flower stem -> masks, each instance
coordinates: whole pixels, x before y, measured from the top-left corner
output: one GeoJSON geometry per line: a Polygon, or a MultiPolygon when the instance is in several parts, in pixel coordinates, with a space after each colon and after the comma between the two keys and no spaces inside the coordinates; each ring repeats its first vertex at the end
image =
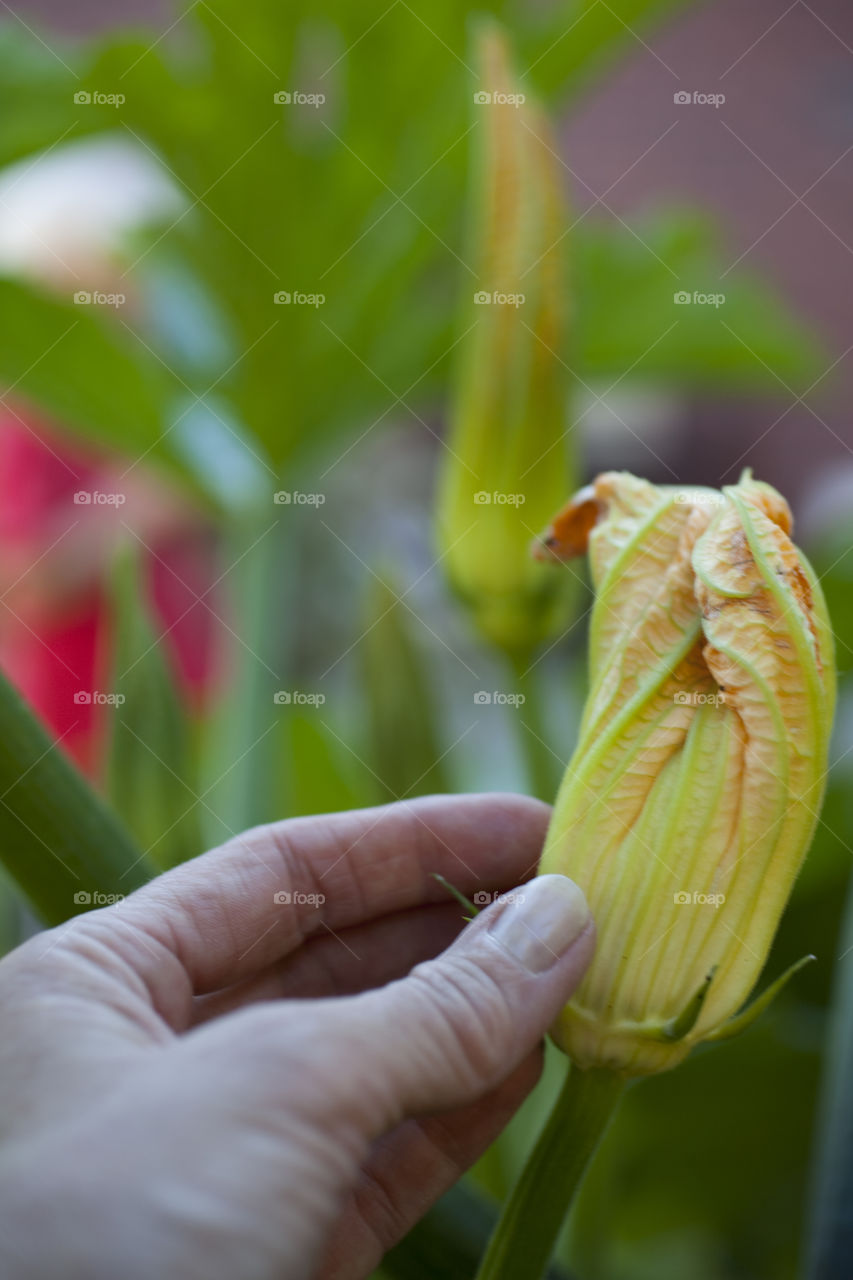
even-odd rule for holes
{"type": "Polygon", "coordinates": [[[536,1145],[507,1202],[478,1271],[476,1280],[539,1280],[545,1272],[559,1234],[588,1165],[616,1107],[624,1087],[625,1079],[613,1072],[597,1069],[582,1071],[572,1065],[560,1095],[536,1145]]]}

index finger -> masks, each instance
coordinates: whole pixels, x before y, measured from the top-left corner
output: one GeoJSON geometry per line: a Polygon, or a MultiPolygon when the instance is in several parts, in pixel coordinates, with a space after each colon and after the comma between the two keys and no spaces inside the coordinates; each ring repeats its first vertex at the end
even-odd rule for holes
{"type": "Polygon", "coordinates": [[[121,908],[123,920],[153,937],[180,961],[198,995],[244,979],[291,953],[308,937],[324,929],[332,932],[416,905],[443,900],[448,895],[431,873],[440,873],[464,893],[515,885],[530,876],[538,860],[550,811],[546,805],[525,797],[498,793],[421,799],[382,807],[280,822],[252,829],[212,851],[166,873],[128,898],[121,908]]]}

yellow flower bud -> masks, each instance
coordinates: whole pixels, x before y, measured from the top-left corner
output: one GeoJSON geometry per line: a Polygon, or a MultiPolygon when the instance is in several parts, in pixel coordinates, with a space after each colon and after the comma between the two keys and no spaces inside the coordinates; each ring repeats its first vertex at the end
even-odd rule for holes
{"type": "Polygon", "coordinates": [[[475,158],[472,187],[473,217],[470,253],[466,257],[477,274],[468,278],[458,351],[459,365],[448,437],[439,483],[438,534],[443,561],[452,585],[468,605],[480,630],[489,640],[510,653],[524,653],[557,629],[566,618],[568,575],[555,575],[528,557],[529,542],[571,486],[566,407],[566,371],[559,354],[563,333],[563,256],[565,224],[559,161],[545,118],[511,70],[506,40],[498,27],[490,23],[479,28],[476,50],[478,81],[473,97],[475,158]]]}
{"type": "Polygon", "coordinates": [[[723,1037],[746,1018],[733,1020],[759,976],[817,820],[825,779],[835,688],[831,630],[820,586],[806,559],[790,539],[791,513],[779,493],[745,473],[738,484],[719,491],[656,486],[624,473],[606,473],[568,503],[538,544],[538,557],[564,559],[588,548],[596,597],[591,623],[589,692],[576,749],[558,796],[539,871],[565,873],[582,885],[596,920],[599,938],[592,966],[553,1030],[556,1041],[583,1068],[601,1065],[633,1076],[665,1070],[679,1063],[697,1042],[723,1037]]]}

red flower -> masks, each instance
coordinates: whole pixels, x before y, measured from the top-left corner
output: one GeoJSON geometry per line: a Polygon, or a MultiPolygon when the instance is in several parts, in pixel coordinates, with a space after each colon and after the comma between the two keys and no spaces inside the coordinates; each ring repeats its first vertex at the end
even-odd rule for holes
{"type": "Polygon", "coordinates": [[[107,720],[94,694],[108,691],[117,678],[111,671],[108,609],[104,583],[121,539],[137,543],[148,585],[152,616],[189,707],[198,710],[212,686],[224,628],[217,618],[223,604],[213,594],[219,556],[215,531],[190,501],[142,466],[106,457],[50,431],[30,416],[9,412],[0,415],[0,640],[0,665],[81,768],[97,774],[107,720]]]}

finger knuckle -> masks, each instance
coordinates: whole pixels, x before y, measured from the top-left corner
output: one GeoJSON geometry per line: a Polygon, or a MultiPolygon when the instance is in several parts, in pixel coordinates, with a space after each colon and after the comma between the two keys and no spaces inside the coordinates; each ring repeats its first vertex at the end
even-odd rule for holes
{"type": "Polygon", "coordinates": [[[372,1169],[368,1166],[362,1169],[359,1181],[353,1191],[353,1205],[360,1220],[367,1224],[376,1243],[379,1256],[384,1255],[406,1232],[410,1225],[410,1220],[405,1202],[400,1195],[400,1183],[391,1170],[387,1173],[377,1167],[372,1169]]]}

